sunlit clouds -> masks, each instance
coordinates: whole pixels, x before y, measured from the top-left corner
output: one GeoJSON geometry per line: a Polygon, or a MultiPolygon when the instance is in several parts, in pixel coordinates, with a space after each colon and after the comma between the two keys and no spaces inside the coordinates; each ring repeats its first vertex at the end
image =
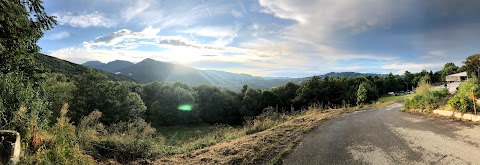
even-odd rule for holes
{"type": "Polygon", "coordinates": [[[47,12],[56,16],[59,24],[52,30],[47,32],[39,43],[44,53],[77,63],[95,60],[106,62],[119,59],[137,62],[147,58],[189,66],[202,69],[212,69],[267,76],[280,76],[299,77],[315,75],[333,71],[347,71],[377,73],[401,73],[406,70],[415,71],[440,69],[446,62],[461,63],[466,57],[479,51],[476,42],[480,36],[480,20],[478,19],[480,3],[473,1],[464,1],[462,5],[451,5],[450,1],[442,0],[429,4],[412,0],[398,2],[366,0],[357,1],[341,0],[270,1],[262,0],[195,0],[165,1],[147,0],[131,1],[109,0],[87,1],[68,1],[44,2],[47,12]]]}

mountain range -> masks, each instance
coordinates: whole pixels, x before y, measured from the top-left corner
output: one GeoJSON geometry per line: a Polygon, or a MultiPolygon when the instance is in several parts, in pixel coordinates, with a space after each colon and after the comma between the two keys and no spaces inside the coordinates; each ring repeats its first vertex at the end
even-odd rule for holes
{"type": "MultiPolygon", "coordinates": [[[[49,72],[65,74],[68,78],[85,73],[89,67],[106,75],[110,80],[119,81],[130,81],[140,83],[146,83],[154,81],[180,81],[185,82],[191,85],[207,84],[239,91],[245,85],[254,88],[270,88],[286,84],[288,82],[292,82],[298,84],[310,79],[310,77],[300,78],[276,77],[260,77],[247,74],[232,73],[223,71],[213,70],[202,70],[188,67],[181,65],[163,62],[150,59],[146,59],[140,62],[136,63],[118,60],[107,63],[103,63],[98,61],[90,61],[81,65],[44,54],[37,54],[34,59],[40,64],[40,68],[49,72]]],[[[350,72],[333,72],[318,76],[321,78],[327,77],[347,77],[370,76],[374,76],[379,74],[374,74],[350,72]]]]}
{"type": "MultiPolygon", "coordinates": [[[[288,82],[300,83],[309,79],[309,77],[303,78],[273,77],[260,77],[247,74],[232,73],[223,71],[213,70],[203,70],[187,67],[182,65],[163,62],[147,58],[144,60],[135,64],[127,61],[116,60],[108,63],[104,63],[97,61],[89,61],[83,64],[82,65],[94,68],[122,76],[128,77],[140,83],[146,83],[154,81],[180,81],[185,82],[191,85],[208,84],[237,90],[241,89],[244,84],[254,88],[269,88],[279,86],[287,83],[288,82]]],[[[344,77],[373,76],[377,74],[368,74],[352,72],[339,72],[341,73],[333,72],[318,76],[322,78],[327,77],[344,77]]]]}

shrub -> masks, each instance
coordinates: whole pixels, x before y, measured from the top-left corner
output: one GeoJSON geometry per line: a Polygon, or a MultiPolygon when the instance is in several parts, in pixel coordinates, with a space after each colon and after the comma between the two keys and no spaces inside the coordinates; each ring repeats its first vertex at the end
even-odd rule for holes
{"type": "Polygon", "coordinates": [[[423,109],[428,111],[426,112],[430,112],[435,109],[439,107],[443,104],[443,98],[445,98],[448,94],[448,93],[447,89],[436,90],[429,84],[425,81],[422,81],[416,89],[416,94],[411,98],[407,99],[404,103],[404,107],[407,109],[423,109]]]}
{"type": "Polygon", "coordinates": [[[458,87],[458,91],[457,92],[448,102],[449,105],[453,108],[460,111],[461,113],[472,112],[473,112],[473,108],[474,104],[472,96],[472,91],[475,96],[478,97],[480,92],[479,86],[477,83],[477,78],[473,78],[463,83],[458,87]]]}
{"type": "Polygon", "coordinates": [[[165,143],[163,138],[156,135],[156,130],[142,119],[137,119],[130,122],[122,122],[114,124],[107,128],[104,127],[98,120],[101,116],[101,112],[95,111],[83,118],[79,126],[79,136],[82,146],[82,148],[98,159],[107,159],[111,158],[124,163],[141,159],[147,159],[155,157],[161,153],[161,146],[165,143]]]}
{"type": "Polygon", "coordinates": [[[244,126],[245,132],[247,135],[252,134],[266,130],[287,120],[287,116],[285,114],[278,112],[279,111],[272,107],[268,107],[264,109],[263,113],[257,116],[250,118],[249,118],[244,122],[244,126]]]}
{"type": "Polygon", "coordinates": [[[68,106],[69,105],[65,104],[60,111],[59,115],[60,115],[55,124],[41,135],[44,140],[43,146],[30,158],[28,156],[24,158],[26,164],[91,164],[96,164],[92,157],[84,153],[80,148],[77,139],[75,130],[75,126],[70,123],[70,119],[64,116],[68,110],[68,106]]]}

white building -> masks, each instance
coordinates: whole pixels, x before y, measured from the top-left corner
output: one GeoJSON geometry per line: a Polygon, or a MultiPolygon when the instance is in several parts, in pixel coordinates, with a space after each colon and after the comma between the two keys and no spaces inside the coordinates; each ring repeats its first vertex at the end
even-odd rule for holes
{"type": "Polygon", "coordinates": [[[446,76],[445,81],[448,82],[460,82],[466,80],[468,80],[468,77],[467,72],[462,72],[458,73],[446,76]]]}

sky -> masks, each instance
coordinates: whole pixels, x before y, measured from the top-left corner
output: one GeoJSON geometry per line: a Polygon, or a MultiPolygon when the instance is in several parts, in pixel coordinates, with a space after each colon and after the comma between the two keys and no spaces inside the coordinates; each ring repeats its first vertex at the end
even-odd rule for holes
{"type": "Polygon", "coordinates": [[[467,56],[480,53],[480,0],[439,0],[429,1],[407,0],[396,1],[392,0],[226,0],[63,0],[44,0],[44,6],[47,13],[56,16],[57,24],[52,30],[45,32],[44,37],[38,41],[42,53],[80,64],[89,61],[97,60],[103,62],[122,60],[138,62],[146,58],[183,65],[200,69],[209,69],[251,74],[258,76],[287,77],[303,77],[333,72],[387,73],[402,74],[406,71],[417,72],[424,69],[433,71],[441,69],[446,62],[453,62],[460,66],[467,56]]]}

